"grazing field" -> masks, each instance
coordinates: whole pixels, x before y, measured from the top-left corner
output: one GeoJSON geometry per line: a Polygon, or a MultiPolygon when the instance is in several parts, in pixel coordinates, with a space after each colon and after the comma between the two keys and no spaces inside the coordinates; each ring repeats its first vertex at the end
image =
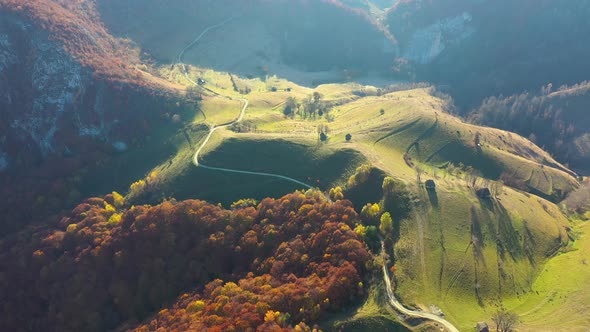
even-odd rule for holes
{"type": "Polygon", "coordinates": [[[470,330],[479,321],[489,320],[492,314],[508,302],[536,295],[535,281],[551,255],[555,254],[568,241],[566,227],[569,223],[556,206],[541,198],[506,188],[495,200],[479,199],[472,191],[464,190],[452,183],[437,187],[436,193],[421,191],[421,203],[413,217],[401,223],[400,238],[395,247],[395,256],[397,260],[398,292],[405,302],[427,310],[432,304],[440,307],[448,320],[452,322],[461,330],[470,330]]]}
{"type": "Polygon", "coordinates": [[[556,330],[579,331],[587,331],[590,323],[587,313],[590,308],[588,301],[590,297],[590,267],[588,263],[588,252],[590,252],[590,222],[581,222],[574,227],[574,233],[578,238],[568,250],[551,259],[544,267],[532,286],[532,291],[528,296],[507,301],[505,306],[520,314],[522,325],[518,330],[527,331],[552,331],[556,330]]]}
{"type": "MultiPolygon", "coordinates": [[[[434,304],[446,314],[446,318],[461,329],[471,329],[477,321],[487,320],[501,307],[512,305],[527,325],[541,324],[526,305],[529,298],[544,296],[535,284],[547,276],[546,264],[568,242],[569,221],[554,203],[579,185],[574,174],[533,143],[515,134],[495,129],[471,125],[445,112],[446,101],[433,96],[429,87],[395,91],[354,84],[331,84],[309,89],[275,77],[248,79],[206,69],[190,67],[191,80],[203,79],[201,108],[206,119],[193,121],[178,136],[175,155],[155,168],[154,188],[133,197],[139,201],[157,201],[163,197],[200,198],[226,205],[245,197],[257,198],[280,195],[301,188],[290,182],[258,175],[239,174],[194,167],[191,163],[192,155],[203,139],[208,128],[202,124],[221,125],[238,118],[241,105],[236,98],[246,98],[249,102],[243,121],[229,128],[218,130],[204,148],[199,162],[207,166],[288,176],[325,190],[338,185],[346,187],[347,179],[360,164],[367,164],[405,184],[413,198],[413,212],[403,220],[395,219],[398,237],[393,255],[396,267],[397,291],[403,303],[429,311],[434,304]],[[423,184],[428,178],[436,181],[436,191],[424,189],[423,184]],[[479,197],[475,191],[482,188],[489,188],[493,197],[479,197]],[[284,112],[288,102],[293,103],[291,113],[284,112]]],[[[377,306],[374,298],[370,297],[357,313],[335,325],[351,331],[368,328],[397,329],[394,319],[377,306]]],[[[187,83],[175,68],[166,68],[161,72],[179,83],[187,83]]]]}

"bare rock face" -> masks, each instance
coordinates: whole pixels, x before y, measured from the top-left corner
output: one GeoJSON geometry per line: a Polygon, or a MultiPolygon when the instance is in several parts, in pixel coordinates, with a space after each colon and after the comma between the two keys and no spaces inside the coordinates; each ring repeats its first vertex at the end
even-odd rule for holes
{"type": "Polygon", "coordinates": [[[6,203],[0,209],[0,233],[10,232],[32,222],[42,222],[49,215],[71,206],[79,197],[84,176],[91,176],[91,168],[111,157],[126,151],[141,143],[158,124],[160,113],[176,106],[176,97],[159,95],[153,91],[129,84],[117,83],[100,78],[64,49],[61,43],[49,37],[49,33],[25,17],[0,10],[0,200],[6,203]]]}
{"type": "Polygon", "coordinates": [[[471,25],[472,17],[469,12],[463,12],[462,14],[455,16],[438,20],[427,26],[419,29],[412,33],[410,40],[402,55],[403,57],[420,64],[427,64],[435,60],[448,46],[457,44],[471,36],[475,32],[475,28],[471,25]]]}
{"type": "MultiPolygon", "coordinates": [[[[82,69],[80,65],[73,61],[58,45],[45,39],[39,34],[33,34],[34,38],[30,40],[27,53],[34,56],[30,60],[31,69],[22,73],[25,77],[30,79],[30,103],[25,112],[16,112],[9,126],[20,140],[26,141],[38,150],[44,156],[60,147],[55,143],[55,136],[59,129],[60,123],[65,114],[67,109],[72,103],[76,95],[83,91],[85,82],[88,78],[89,74],[82,69]]],[[[29,35],[30,30],[23,31],[29,35]]],[[[19,54],[20,59],[23,54],[19,54]]]]}
{"type": "Polygon", "coordinates": [[[13,15],[3,14],[0,23],[0,107],[2,114],[0,144],[0,171],[22,165],[32,159],[44,158],[53,153],[62,153],[77,136],[93,136],[102,140],[110,140],[109,133],[104,123],[100,123],[100,119],[104,117],[105,110],[101,107],[101,93],[96,93],[91,98],[95,100],[94,106],[80,111],[80,106],[88,101],[89,94],[95,87],[91,72],[80,65],[57,42],[49,40],[46,33],[22,19],[13,15]]]}

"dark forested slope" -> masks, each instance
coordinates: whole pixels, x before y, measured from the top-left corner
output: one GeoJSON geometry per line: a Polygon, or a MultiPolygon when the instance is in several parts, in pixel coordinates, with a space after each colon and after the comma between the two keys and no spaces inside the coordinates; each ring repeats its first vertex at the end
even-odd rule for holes
{"type": "Polygon", "coordinates": [[[148,136],[165,111],[179,112],[177,104],[180,92],[146,79],[132,68],[132,57],[123,56],[125,48],[120,41],[109,35],[92,12],[92,8],[63,6],[57,1],[37,2],[0,0],[0,199],[5,203],[0,206],[2,217],[0,234],[10,232],[36,219],[46,220],[46,216],[72,204],[79,199],[81,172],[85,167],[95,165],[120,152],[133,148],[148,136]]]}
{"type": "Polygon", "coordinates": [[[565,2],[524,0],[520,1],[462,0],[401,0],[389,11],[386,23],[390,31],[400,43],[400,56],[415,64],[416,79],[435,82],[441,85],[449,85],[453,95],[461,107],[476,106],[484,97],[501,94],[509,95],[527,90],[535,90],[549,83],[559,86],[563,84],[574,84],[588,79],[587,75],[590,65],[584,60],[590,53],[590,47],[582,42],[590,31],[590,22],[586,19],[590,14],[590,5],[587,1],[575,0],[565,2]]]}

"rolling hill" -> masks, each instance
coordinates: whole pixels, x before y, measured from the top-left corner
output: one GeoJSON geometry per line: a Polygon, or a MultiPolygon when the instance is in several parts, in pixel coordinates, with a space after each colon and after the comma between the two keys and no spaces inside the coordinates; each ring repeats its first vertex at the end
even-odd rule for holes
{"type": "Polygon", "coordinates": [[[233,17],[224,28],[213,31],[202,42],[198,53],[187,52],[185,62],[252,77],[260,77],[276,74],[295,82],[314,85],[327,81],[342,80],[349,74],[360,76],[373,72],[386,74],[395,50],[393,38],[364,11],[354,10],[336,1],[220,1],[216,2],[183,0],[164,4],[158,1],[121,1],[100,0],[97,7],[107,26],[117,36],[132,39],[143,49],[149,52],[158,63],[174,63],[179,50],[195,38],[195,32],[233,17]]]}
{"type": "MultiPolygon", "coordinates": [[[[385,13],[386,2],[354,1],[161,1],[65,0],[27,1],[0,0],[0,104],[4,121],[0,123],[0,213],[4,215],[0,241],[0,297],[8,300],[0,309],[0,327],[12,330],[104,331],[109,330],[235,330],[257,328],[310,331],[314,323],[326,330],[436,330],[436,324],[398,316],[390,306],[381,270],[392,272],[396,294],[405,306],[423,312],[443,312],[447,320],[466,331],[504,307],[520,315],[522,330],[587,328],[587,267],[588,227],[560,203],[580,187],[581,177],[538,145],[567,148],[565,160],[580,152],[579,164],[583,164],[588,146],[584,121],[569,129],[586,105],[587,84],[552,89],[545,85],[539,95],[527,94],[487,99],[468,121],[454,115],[453,95],[485,91],[486,95],[531,88],[542,80],[537,77],[505,84],[511,74],[521,78],[544,63],[513,72],[510,66],[534,49],[549,51],[537,36],[511,49],[516,56],[497,72],[490,72],[500,54],[491,52],[462,63],[456,53],[489,49],[493,24],[485,10],[507,20],[504,29],[533,29],[516,25],[523,5],[542,20],[554,14],[563,26],[587,8],[576,0],[556,12],[550,1],[507,3],[506,11],[488,1],[398,1],[385,13]],[[449,90],[426,83],[393,83],[390,68],[395,57],[417,78],[452,86],[449,90]],[[575,319],[563,325],[573,302],[581,302],[575,319]],[[564,141],[562,146],[549,146],[544,130],[564,141]],[[576,271],[576,277],[559,282],[563,269],[576,271]],[[475,66],[483,85],[467,75],[475,66]],[[514,132],[484,126],[491,124],[514,132]]],[[[563,50],[551,50],[551,69],[565,61],[563,50]]],[[[476,94],[458,102],[464,106],[484,96],[476,94]]],[[[503,46],[515,42],[509,34],[500,36],[503,46]]],[[[560,34],[551,30],[546,40],[552,41],[560,34]]]]}
{"type": "MultiPolygon", "coordinates": [[[[549,259],[568,243],[569,221],[554,203],[578,186],[575,174],[525,138],[505,131],[469,124],[445,112],[448,100],[433,96],[433,90],[425,87],[386,90],[355,84],[330,84],[311,89],[277,78],[267,80],[249,79],[205,69],[190,68],[191,76],[206,78],[206,88],[222,96],[247,98],[250,102],[243,121],[248,127],[218,131],[206,148],[200,162],[210,166],[287,175],[326,189],[339,185],[345,187],[356,166],[367,163],[379,170],[375,183],[364,187],[366,198],[377,192],[376,200],[380,200],[382,177],[391,176],[402,184],[413,198],[411,212],[396,221],[399,237],[394,253],[397,269],[398,291],[404,301],[427,310],[434,304],[440,307],[451,321],[464,329],[487,318],[504,302],[522,300],[535,295],[533,284],[549,259]],[[324,115],[302,115],[314,92],[320,93],[320,102],[330,106],[324,115]],[[294,98],[301,103],[293,117],[282,114],[288,98],[294,98]],[[417,183],[418,168],[422,182],[429,178],[436,180],[436,193],[429,192],[417,183]],[[476,195],[477,188],[492,188],[496,197],[492,200],[476,195]],[[318,126],[327,132],[327,140],[323,143],[318,136],[318,126]],[[251,92],[244,95],[237,92],[246,88],[251,92]],[[345,134],[351,134],[352,140],[345,141],[345,134]]],[[[258,198],[256,193],[288,191],[298,187],[286,182],[255,175],[243,176],[205,169],[192,169],[189,161],[202,133],[191,136],[192,146],[184,139],[179,138],[176,156],[152,169],[154,187],[132,199],[154,199],[154,195],[185,197],[205,197],[210,200],[224,202],[245,195],[258,198]],[[210,189],[216,182],[223,192],[210,189]]],[[[216,108],[206,106],[223,97],[212,95],[202,100],[207,119],[217,112],[232,114],[231,108],[216,108]]],[[[181,73],[164,68],[161,73],[180,83],[186,82],[181,73]]],[[[235,107],[232,116],[237,117],[239,107],[235,107]]]]}

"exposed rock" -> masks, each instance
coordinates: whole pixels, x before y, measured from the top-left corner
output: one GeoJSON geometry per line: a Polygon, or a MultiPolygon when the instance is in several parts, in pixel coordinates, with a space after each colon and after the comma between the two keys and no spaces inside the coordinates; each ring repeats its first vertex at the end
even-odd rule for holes
{"type": "Polygon", "coordinates": [[[132,82],[124,84],[98,75],[67,51],[62,43],[50,37],[48,32],[24,16],[6,12],[0,10],[0,200],[6,203],[0,209],[2,216],[0,234],[13,232],[32,222],[43,220],[61,209],[69,208],[81,191],[84,176],[90,177],[94,167],[108,161],[113,152],[127,150],[147,136],[166,110],[178,113],[178,101],[173,94],[160,95],[132,82]]]}
{"type": "Polygon", "coordinates": [[[47,32],[29,23],[23,18],[12,14],[0,13],[0,107],[2,114],[0,130],[5,136],[0,143],[0,148],[7,156],[17,160],[24,158],[28,160],[44,159],[51,154],[63,151],[68,147],[74,150],[81,137],[89,137],[98,142],[111,142],[119,138],[115,127],[122,126],[118,119],[118,109],[112,106],[112,101],[105,103],[105,96],[112,97],[112,92],[105,88],[106,84],[95,79],[91,70],[85,68],[68,53],[59,42],[49,39],[47,32]]]}
{"type": "Polygon", "coordinates": [[[443,312],[438,306],[434,305],[430,305],[429,308],[429,309],[431,313],[440,317],[444,317],[444,313],[443,312]]]}
{"type": "Polygon", "coordinates": [[[13,119],[11,125],[17,135],[24,139],[31,139],[38,148],[43,156],[54,151],[54,137],[58,129],[59,120],[63,117],[66,107],[72,103],[75,96],[83,87],[83,81],[87,81],[89,74],[83,71],[80,65],[74,61],[61,47],[37,34],[30,42],[30,51],[35,54],[29,75],[31,80],[34,98],[31,112],[23,112],[13,119]]]}
{"type": "Polygon", "coordinates": [[[0,74],[2,74],[3,70],[8,67],[14,64],[18,61],[12,45],[7,34],[0,34],[0,74]]]}
{"type": "Polygon", "coordinates": [[[409,44],[403,52],[403,56],[408,59],[421,64],[427,64],[434,60],[439,55],[443,52],[448,45],[457,43],[469,37],[475,32],[475,28],[471,26],[472,17],[469,13],[465,12],[463,14],[450,18],[446,18],[438,21],[422,29],[415,31],[412,35],[409,44]]]}

